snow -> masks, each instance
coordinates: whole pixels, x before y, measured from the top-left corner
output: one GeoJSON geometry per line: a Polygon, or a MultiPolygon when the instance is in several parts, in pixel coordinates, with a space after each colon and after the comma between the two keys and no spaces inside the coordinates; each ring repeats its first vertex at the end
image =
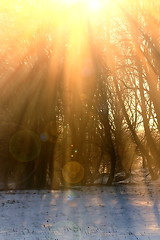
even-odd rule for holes
{"type": "MultiPolygon", "coordinates": [[[[134,184],[143,182],[147,183],[151,182],[151,178],[149,173],[148,170],[139,168],[141,169],[137,169],[133,170],[132,171],[129,177],[126,177],[126,176],[125,172],[120,172],[116,174],[115,173],[114,181],[113,181],[115,185],[118,181],[118,185],[119,183],[130,184],[134,184]]],[[[107,174],[102,174],[102,177],[100,174],[99,176],[94,182],[94,184],[107,184],[108,179],[109,175],[107,174]]]]}
{"type": "Polygon", "coordinates": [[[15,191],[0,191],[0,240],[82,240],[137,240],[160,240],[160,195],[159,180],[154,183],[150,184],[141,183],[128,185],[121,184],[111,187],[80,187],[76,189],[69,190],[49,191],[45,190],[15,191]]]}

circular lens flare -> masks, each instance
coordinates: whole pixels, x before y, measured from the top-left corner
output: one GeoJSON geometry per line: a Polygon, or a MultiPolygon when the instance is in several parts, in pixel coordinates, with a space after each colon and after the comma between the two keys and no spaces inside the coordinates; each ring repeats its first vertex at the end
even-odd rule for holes
{"type": "Polygon", "coordinates": [[[41,145],[40,140],[38,135],[33,132],[29,130],[20,130],[14,134],[10,140],[9,145],[9,149],[12,156],[17,160],[21,162],[28,162],[34,160],[39,154],[41,149],[41,145]]]}
{"type": "Polygon", "coordinates": [[[64,166],[62,170],[62,174],[64,179],[67,183],[74,184],[78,183],[83,180],[84,174],[84,169],[82,165],[78,162],[74,161],[71,161],[64,165],[64,166]]]}

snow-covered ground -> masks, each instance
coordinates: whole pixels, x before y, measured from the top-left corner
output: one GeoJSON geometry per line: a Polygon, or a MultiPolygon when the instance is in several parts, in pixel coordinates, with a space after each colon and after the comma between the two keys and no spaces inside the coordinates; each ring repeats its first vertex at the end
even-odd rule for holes
{"type": "Polygon", "coordinates": [[[160,240],[160,185],[158,181],[156,183],[144,185],[145,183],[126,185],[121,185],[110,187],[83,187],[78,189],[59,191],[4,191],[0,192],[0,240],[82,240],[137,240],[135,239],[144,240],[160,240]]]}

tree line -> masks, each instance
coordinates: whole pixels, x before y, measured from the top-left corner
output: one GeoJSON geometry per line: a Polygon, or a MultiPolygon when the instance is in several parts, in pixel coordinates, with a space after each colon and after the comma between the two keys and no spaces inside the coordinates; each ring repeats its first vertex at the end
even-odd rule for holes
{"type": "Polygon", "coordinates": [[[112,185],[117,172],[124,172],[126,178],[130,176],[133,166],[139,163],[148,170],[152,180],[157,179],[159,175],[160,163],[159,159],[160,151],[159,139],[160,127],[160,72],[159,68],[160,58],[160,33],[159,26],[160,22],[158,14],[159,5],[152,2],[146,5],[144,1],[137,1],[133,3],[129,3],[126,8],[121,4],[114,12],[107,11],[103,12],[97,22],[84,16],[85,25],[75,28],[79,22],[78,17],[73,24],[65,23],[56,28],[49,22],[43,26],[41,22],[29,36],[21,36],[22,26],[17,29],[16,20],[12,23],[7,20],[8,28],[1,39],[2,46],[5,50],[0,52],[1,69],[0,80],[1,93],[0,98],[0,178],[4,188],[42,188],[56,189],[61,186],[82,185],[92,185],[97,176],[105,173],[108,177],[107,185],[112,185]]]}

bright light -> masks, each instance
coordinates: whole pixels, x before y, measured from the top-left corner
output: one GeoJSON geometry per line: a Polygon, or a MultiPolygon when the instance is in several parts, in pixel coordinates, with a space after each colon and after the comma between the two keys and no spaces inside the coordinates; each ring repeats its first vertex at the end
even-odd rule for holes
{"type": "Polygon", "coordinates": [[[63,4],[67,5],[71,5],[75,4],[79,2],[79,0],[63,0],[63,2],[62,0],[63,4]]]}
{"type": "Polygon", "coordinates": [[[102,6],[102,2],[99,0],[89,0],[91,1],[87,1],[87,6],[88,10],[93,11],[97,11],[101,10],[102,6]]]}

